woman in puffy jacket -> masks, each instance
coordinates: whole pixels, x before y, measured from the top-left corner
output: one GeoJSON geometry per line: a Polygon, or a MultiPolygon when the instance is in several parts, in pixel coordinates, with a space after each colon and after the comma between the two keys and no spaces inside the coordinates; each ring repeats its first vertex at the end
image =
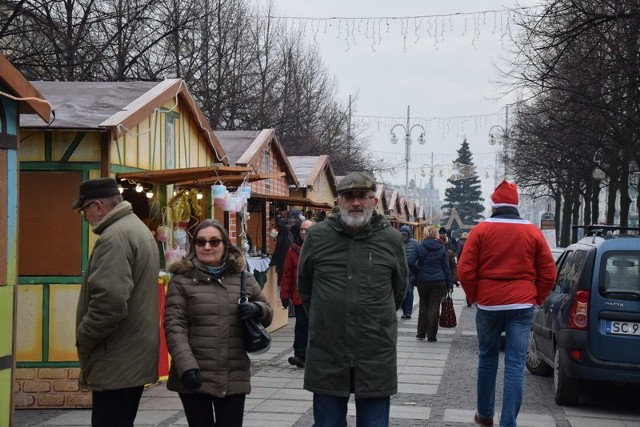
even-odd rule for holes
{"type": "Polygon", "coordinates": [[[250,318],[256,318],[266,327],[272,322],[273,311],[258,284],[250,273],[246,277],[248,304],[238,305],[240,294],[241,272],[246,270],[246,260],[238,249],[232,244],[224,227],[216,221],[208,219],[203,221],[195,228],[191,249],[187,257],[170,265],[168,269],[173,275],[170,281],[166,298],[164,324],[168,348],[172,359],[167,389],[178,392],[183,405],[189,426],[242,426],[245,398],[250,392],[250,362],[243,345],[241,321],[250,318]]]}
{"type": "Polygon", "coordinates": [[[417,245],[417,264],[409,260],[409,265],[413,266],[420,300],[420,306],[416,338],[422,339],[426,337],[428,341],[433,342],[437,341],[437,335],[441,301],[448,291],[453,289],[453,282],[445,247],[439,239],[438,228],[434,226],[428,226],[425,231],[423,241],[417,245]]]}

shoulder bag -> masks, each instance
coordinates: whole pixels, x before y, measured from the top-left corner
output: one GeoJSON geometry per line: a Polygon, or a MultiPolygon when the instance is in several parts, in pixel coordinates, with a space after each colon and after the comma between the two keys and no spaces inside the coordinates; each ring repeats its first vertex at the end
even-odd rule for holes
{"type": "MultiPolygon", "coordinates": [[[[271,337],[269,333],[259,321],[254,318],[242,321],[242,330],[245,352],[255,354],[261,354],[266,352],[270,349],[271,343],[271,337]]],[[[246,271],[242,271],[241,276],[241,288],[240,297],[237,303],[240,305],[248,303],[248,298],[246,292],[246,271]]]]}

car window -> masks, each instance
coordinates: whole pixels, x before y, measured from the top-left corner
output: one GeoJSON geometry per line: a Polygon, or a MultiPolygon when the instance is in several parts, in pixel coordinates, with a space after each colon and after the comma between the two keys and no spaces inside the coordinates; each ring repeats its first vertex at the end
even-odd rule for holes
{"type": "Polygon", "coordinates": [[[559,267],[555,290],[553,291],[566,293],[573,289],[577,283],[584,263],[586,258],[586,252],[582,251],[574,251],[567,253],[559,267]]]}
{"type": "Polygon", "coordinates": [[[603,257],[601,265],[601,289],[605,292],[640,293],[640,253],[606,253],[603,257]]]}

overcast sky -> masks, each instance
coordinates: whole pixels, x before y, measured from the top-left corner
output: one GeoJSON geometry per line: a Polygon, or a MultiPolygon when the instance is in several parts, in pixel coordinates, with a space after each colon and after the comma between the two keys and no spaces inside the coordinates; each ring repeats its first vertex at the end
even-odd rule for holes
{"type": "MultiPolygon", "coordinates": [[[[494,125],[505,126],[505,105],[516,100],[515,94],[502,97],[502,90],[494,83],[499,77],[494,64],[504,65],[498,57],[505,55],[510,43],[508,32],[517,31],[503,11],[517,6],[516,1],[420,0],[273,0],[273,16],[316,18],[320,19],[286,20],[289,27],[305,26],[309,43],[317,45],[330,75],[334,76],[338,84],[338,96],[346,106],[349,95],[358,96],[354,120],[365,123],[368,129],[372,155],[376,158],[383,158],[398,166],[398,172],[388,180],[403,185],[405,181],[405,157],[404,130],[397,129],[398,145],[389,143],[389,130],[397,123],[406,124],[407,106],[411,107],[411,125],[420,124],[426,128],[426,145],[416,144],[420,131],[417,127],[412,133],[414,143],[411,147],[410,178],[415,178],[418,185],[427,183],[420,173],[422,165],[431,166],[432,153],[437,177],[441,169],[445,177],[465,135],[470,144],[475,163],[482,178],[484,197],[488,198],[495,181],[496,152],[502,148],[488,144],[489,129],[494,125]],[[321,20],[334,17],[346,19],[321,20]]],[[[443,198],[447,178],[436,178],[436,184],[443,198]]],[[[537,5],[537,0],[519,1],[520,6],[537,5]]],[[[265,5],[268,0],[255,0],[258,5],[265,5]]]]}

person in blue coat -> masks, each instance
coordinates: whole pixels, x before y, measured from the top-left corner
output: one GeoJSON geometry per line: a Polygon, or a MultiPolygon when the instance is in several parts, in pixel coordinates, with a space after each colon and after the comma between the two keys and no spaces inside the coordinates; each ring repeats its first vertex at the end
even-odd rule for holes
{"type": "MultiPolygon", "coordinates": [[[[413,309],[415,278],[413,272],[409,269],[407,284],[406,294],[401,307],[403,313],[401,317],[403,319],[411,319],[413,309]]],[[[399,230],[402,236],[404,244],[406,257],[409,262],[410,258],[414,263],[417,258],[417,247],[418,243],[412,236],[412,231],[410,226],[405,224],[406,225],[401,226],[399,230]]]]}
{"type": "Polygon", "coordinates": [[[416,265],[408,259],[409,265],[414,269],[420,301],[420,306],[416,338],[421,339],[427,338],[429,342],[437,341],[438,326],[441,302],[446,293],[453,290],[453,282],[445,247],[439,239],[438,228],[430,225],[425,231],[425,239],[417,247],[417,261],[416,265]]]}

